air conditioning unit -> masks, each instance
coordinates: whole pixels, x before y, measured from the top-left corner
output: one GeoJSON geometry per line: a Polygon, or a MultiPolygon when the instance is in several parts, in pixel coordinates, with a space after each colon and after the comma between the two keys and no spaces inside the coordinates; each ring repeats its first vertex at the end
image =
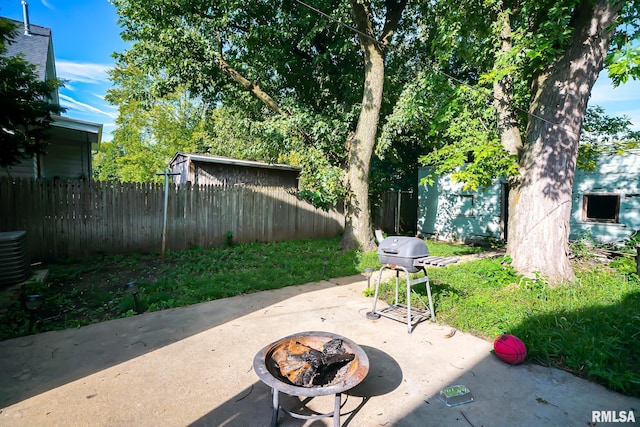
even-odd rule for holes
{"type": "Polygon", "coordinates": [[[26,231],[17,231],[13,232],[0,232],[0,285],[12,285],[23,281],[30,277],[31,273],[31,266],[27,248],[26,231]]]}

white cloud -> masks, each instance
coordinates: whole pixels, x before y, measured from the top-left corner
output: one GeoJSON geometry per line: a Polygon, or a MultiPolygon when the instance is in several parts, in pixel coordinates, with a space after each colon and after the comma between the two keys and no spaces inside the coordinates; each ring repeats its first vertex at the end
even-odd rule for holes
{"type": "Polygon", "coordinates": [[[55,6],[54,8],[47,0],[41,0],[42,5],[43,5],[47,8],[53,10],[55,10],[55,6]]]}
{"type": "Polygon", "coordinates": [[[108,117],[113,120],[117,118],[118,114],[114,112],[107,111],[86,103],[77,100],[69,96],[64,94],[60,94],[61,103],[62,107],[72,110],[95,113],[101,115],[108,117]]]}
{"type": "Polygon", "coordinates": [[[612,116],[627,116],[632,122],[631,129],[636,131],[640,130],[640,81],[634,80],[630,80],[626,83],[618,87],[614,87],[610,79],[606,76],[606,72],[603,72],[598,79],[592,90],[589,102],[590,106],[598,105],[605,109],[605,114],[612,116]]]}
{"type": "Polygon", "coordinates": [[[77,62],[61,60],[56,60],[56,69],[58,77],[62,79],[68,80],[72,83],[76,82],[96,84],[100,83],[100,84],[110,81],[107,72],[111,69],[110,65],[77,62]]]}

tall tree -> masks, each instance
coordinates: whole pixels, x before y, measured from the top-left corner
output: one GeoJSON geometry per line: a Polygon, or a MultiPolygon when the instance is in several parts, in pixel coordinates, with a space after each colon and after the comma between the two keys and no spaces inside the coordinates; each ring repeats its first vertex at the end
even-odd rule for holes
{"type": "MultiPolygon", "coordinates": [[[[560,35],[553,45],[538,49],[549,58],[533,71],[528,123],[523,149],[518,161],[521,172],[511,187],[509,198],[509,223],[507,252],[513,259],[515,269],[525,272],[539,272],[554,282],[571,279],[573,274],[568,255],[569,222],[572,203],[572,190],[577,159],[579,138],[591,90],[604,65],[622,9],[629,2],[604,0],[579,0],[565,3],[555,3],[548,8],[546,19],[538,14],[539,23],[551,24],[547,17],[562,18],[555,22],[555,29],[560,35]]],[[[545,26],[539,26],[536,31],[545,31],[545,26]]]]}
{"type": "Polygon", "coordinates": [[[115,179],[130,182],[161,182],[163,178],[156,174],[165,170],[170,160],[178,151],[199,152],[206,151],[206,143],[209,139],[207,128],[209,109],[205,103],[198,99],[190,96],[187,91],[180,87],[160,98],[136,98],[130,95],[149,85],[151,80],[137,68],[133,66],[125,69],[117,67],[109,73],[114,86],[107,93],[106,99],[113,104],[119,106],[119,114],[116,121],[117,127],[110,143],[105,143],[102,152],[95,157],[94,178],[102,180],[115,179]]]}
{"type": "MultiPolygon", "coordinates": [[[[510,185],[507,251],[519,271],[526,274],[540,273],[555,282],[573,278],[573,273],[568,258],[569,221],[574,173],[577,162],[579,139],[591,89],[605,63],[620,76],[620,81],[638,75],[639,58],[632,47],[637,38],[639,1],[580,0],[549,1],[507,0],[483,1],[469,0],[452,5],[448,2],[431,3],[423,14],[435,13],[444,24],[425,37],[432,43],[437,70],[450,76],[451,98],[432,114],[433,122],[429,127],[430,136],[441,140],[436,150],[425,159],[439,165],[438,172],[456,171],[454,176],[472,187],[482,186],[498,175],[508,175],[510,185]],[[493,105],[493,119],[487,114],[486,105],[493,105]],[[476,102],[469,102],[470,88],[476,102]]],[[[433,75],[426,73],[430,78],[421,82],[421,87],[428,87],[433,75]]],[[[409,105],[426,105],[415,101],[409,105]]]]}
{"type": "MultiPolygon", "coordinates": [[[[384,99],[385,67],[388,63],[389,47],[396,32],[406,4],[406,0],[372,1],[351,1],[348,5],[330,0],[316,0],[312,9],[297,1],[229,0],[214,3],[201,0],[168,1],[130,0],[114,0],[124,29],[122,38],[133,43],[131,49],[118,57],[119,67],[136,66],[152,77],[153,83],[139,92],[139,96],[161,97],[179,84],[211,103],[235,107],[247,116],[285,130],[284,137],[301,140],[311,151],[324,154],[330,166],[327,171],[343,166],[347,203],[346,229],[343,238],[343,247],[373,247],[368,200],[368,174],[384,99]],[[330,11],[330,17],[321,11],[330,11]]],[[[399,68],[404,61],[391,61],[399,68]]]]}
{"type": "Polygon", "coordinates": [[[351,0],[351,11],[353,20],[358,31],[361,49],[363,54],[365,81],[360,114],[355,133],[348,141],[347,182],[347,200],[346,223],[342,243],[345,249],[360,246],[366,249],[372,249],[374,245],[372,234],[369,204],[369,178],[370,166],[378,132],[378,124],[382,107],[385,76],[385,50],[389,48],[393,36],[397,28],[406,4],[406,0],[386,2],[386,13],[383,27],[378,40],[368,3],[351,0]]]}
{"type": "Polygon", "coordinates": [[[27,63],[22,56],[6,57],[6,46],[14,41],[17,26],[7,19],[0,18],[0,103],[2,107],[0,115],[0,167],[6,167],[16,164],[21,160],[39,154],[44,153],[48,144],[48,131],[53,120],[52,114],[59,114],[65,110],[58,105],[48,102],[52,94],[62,85],[61,81],[54,79],[43,81],[39,80],[34,64],[27,63]]]}

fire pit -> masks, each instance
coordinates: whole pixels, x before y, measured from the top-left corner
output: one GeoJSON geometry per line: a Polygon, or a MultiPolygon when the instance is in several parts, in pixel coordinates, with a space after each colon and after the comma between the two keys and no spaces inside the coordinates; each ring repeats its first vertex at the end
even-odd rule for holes
{"type": "Polygon", "coordinates": [[[362,349],[352,341],[339,335],[326,332],[310,331],[288,336],[268,345],[259,351],[254,358],[253,365],[254,370],[262,382],[271,387],[273,398],[272,426],[277,425],[279,409],[296,419],[312,419],[328,417],[334,417],[334,426],[340,426],[341,394],[359,384],[367,375],[369,368],[368,357],[362,349]],[[335,394],[333,413],[305,415],[292,412],[279,405],[279,392],[295,396],[315,397],[335,394]]]}

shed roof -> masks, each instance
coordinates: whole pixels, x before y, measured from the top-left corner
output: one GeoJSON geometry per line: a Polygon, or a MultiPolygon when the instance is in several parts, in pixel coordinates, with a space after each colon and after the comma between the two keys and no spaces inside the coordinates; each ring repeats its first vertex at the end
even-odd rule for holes
{"type": "Polygon", "coordinates": [[[179,158],[184,157],[193,161],[207,163],[232,165],[255,168],[286,170],[300,172],[302,168],[297,166],[288,165],[284,164],[266,163],[256,161],[236,159],[220,156],[178,152],[172,159],[169,164],[170,166],[175,164],[180,163],[179,158]]]}

